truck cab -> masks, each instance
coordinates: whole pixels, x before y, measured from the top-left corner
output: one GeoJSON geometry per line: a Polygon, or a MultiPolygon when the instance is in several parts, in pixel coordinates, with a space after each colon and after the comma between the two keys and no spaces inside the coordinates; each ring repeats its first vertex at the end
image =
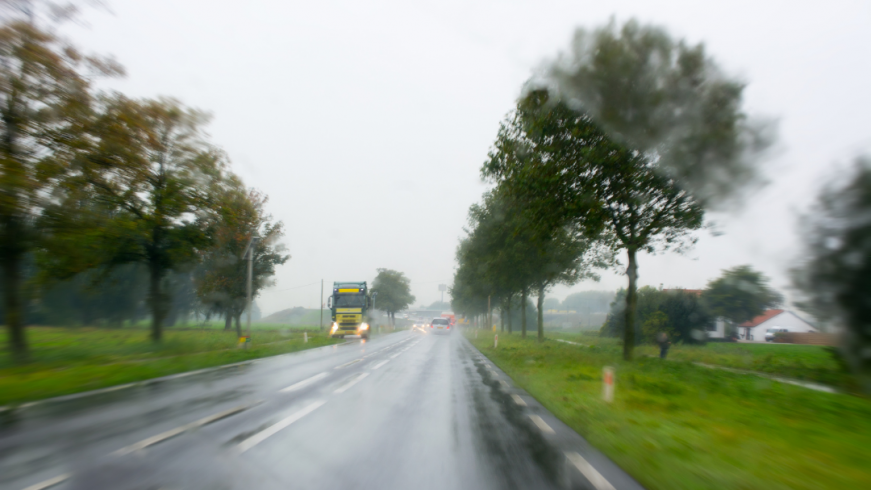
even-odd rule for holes
{"type": "Polygon", "coordinates": [[[357,335],[364,339],[369,339],[369,325],[367,321],[367,314],[371,304],[371,299],[366,282],[334,282],[332,293],[328,299],[328,303],[333,321],[330,332],[332,338],[342,338],[347,335],[357,335]]]}

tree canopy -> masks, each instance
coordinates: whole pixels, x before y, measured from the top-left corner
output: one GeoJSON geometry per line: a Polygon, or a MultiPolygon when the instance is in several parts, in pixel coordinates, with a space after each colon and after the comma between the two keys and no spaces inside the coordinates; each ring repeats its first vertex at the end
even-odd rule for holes
{"type": "Polygon", "coordinates": [[[415,301],[415,297],[411,294],[410,287],[410,280],[401,272],[384,268],[377,269],[378,274],[373,282],[370,292],[375,298],[375,308],[386,312],[391,321],[395,323],[395,313],[406,309],[415,301]]]}
{"type": "Polygon", "coordinates": [[[768,286],[768,279],[761,273],[752,269],[749,265],[742,265],[724,271],[720,277],[709,282],[702,295],[702,299],[713,315],[725,318],[734,324],[738,324],[748,321],[761,314],[766,310],[777,306],[784,300],[780,294],[768,286]]]}

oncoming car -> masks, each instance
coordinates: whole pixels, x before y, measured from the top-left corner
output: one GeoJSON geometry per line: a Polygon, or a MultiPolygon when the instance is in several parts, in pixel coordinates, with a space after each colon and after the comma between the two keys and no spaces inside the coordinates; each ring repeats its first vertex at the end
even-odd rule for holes
{"type": "Polygon", "coordinates": [[[449,334],[451,330],[451,321],[447,318],[434,318],[431,322],[429,326],[432,333],[449,334]]]}

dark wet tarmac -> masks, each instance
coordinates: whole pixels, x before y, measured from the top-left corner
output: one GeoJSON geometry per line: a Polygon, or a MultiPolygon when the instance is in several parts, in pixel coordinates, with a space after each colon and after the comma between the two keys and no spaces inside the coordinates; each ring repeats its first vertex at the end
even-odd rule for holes
{"type": "MultiPolygon", "coordinates": [[[[256,361],[237,366],[69,400],[37,404],[0,415],[0,488],[5,489],[243,489],[546,489],[573,486],[564,454],[530,419],[527,409],[519,405],[478,352],[459,335],[437,336],[401,332],[364,342],[359,341],[256,361]],[[57,476],[59,483],[45,487],[57,476]]],[[[569,430],[549,417],[558,433],[569,430]]],[[[618,471],[609,466],[602,471],[606,476],[618,471]]]]}

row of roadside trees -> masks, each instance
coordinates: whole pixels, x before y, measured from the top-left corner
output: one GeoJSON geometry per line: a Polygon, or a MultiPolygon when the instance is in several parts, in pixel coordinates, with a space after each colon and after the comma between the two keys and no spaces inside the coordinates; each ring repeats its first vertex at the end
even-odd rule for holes
{"type": "MultiPolygon", "coordinates": [[[[771,141],[769,125],[751,120],[741,109],[743,85],[725,75],[700,46],[674,40],[664,30],[630,21],[620,27],[615,22],[593,31],[578,30],[569,51],[527,83],[514,111],[502,123],[495,143],[481,171],[483,178],[495,186],[470,211],[468,236],[461,241],[457,253],[458,268],[452,290],[455,311],[478,314],[490,299],[510,310],[513,299],[519,296],[522,309],[530,292],[537,295],[540,312],[546,290],[556,283],[570,284],[595,275],[595,270],[621,264],[628,278],[624,312],[626,325],[636,325],[638,254],[681,249],[695,242],[694,232],[703,228],[705,211],[728,205],[741,190],[754,183],[758,173],[757,163],[771,141]]],[[[631,359],[635,341],[635,328],[624,329],[624,358],[631,359]]],[[[539,320],[539,339],[544,338],[539,320]]]]}
{"type": "MultiPolygon", "coordinates": [[[[209,117],[170,98],[134,99],[115,92],[98,91],[94,85],[97,78],[122,76],[124,69],[110,59],[83,54],[57,36],[36,27],[32,22],[13,21],[0,26],[0,265],[2,272],[3,311],[11,351],[18,360],[27,360],[28,347],[24,328],[30,307],[70,281],[92,285],[108,280],[144,281],[144,299],[129,299],[131,304],[145,302],[151,322],[151,339],[161,341],[165,320],[173,305],[173,284],[191,293],[208,312],[238,320],[244,307],[246,266],[241,256],[253,237],[260,236],[253,246],[255,292],[267,282],[275,267],[289,259],[274,242],[283,235],[282,223],[274,223],[264,209],[267,197],[246,187],[230,170],[228,156],[208,141],[203,129],[209,117]]],[[[120,319],[133,314],[115,312],[120,319]]]]}

